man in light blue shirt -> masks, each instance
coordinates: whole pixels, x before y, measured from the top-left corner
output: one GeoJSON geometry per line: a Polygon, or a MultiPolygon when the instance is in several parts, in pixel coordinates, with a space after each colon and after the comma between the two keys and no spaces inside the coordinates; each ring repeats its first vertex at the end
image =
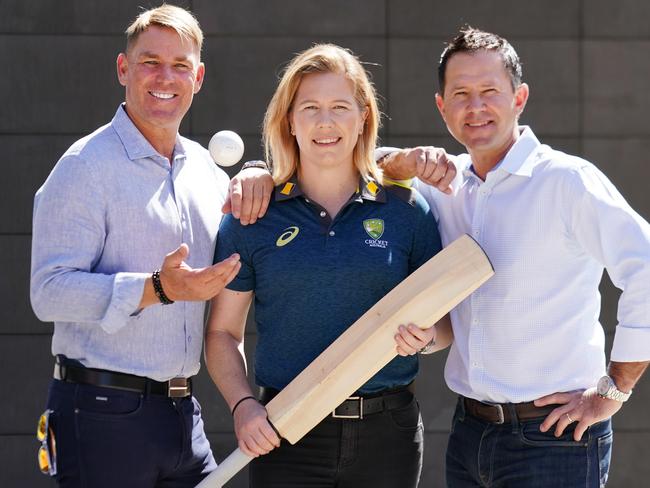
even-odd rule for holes
{"type": "Polygon", "coordinates": [[[218,293],[239,271],[239,258],[236,254],[212,266],[216,235],[228,193],[228,176],[214,164],[205,148],[177,134],[181,122],[203,82],[204,68],[200,55],[203,36],[196,19],[185,9],[166,5],[141,13],[127,30],[127,49],[117,57],[118,79],[126,90],[126,102],[120,106],[111,122],[73,144],[61,158],[34,199],[31,299],[34,311],[41,320],[55,322],[52,350],[57,359],[46,410],[50,428],[41,429],[45,438],[40,456],[42,471],[55,477],[61,486],[125,487],[194,486],[216,465],[203,429],[199,406],[191,394],[191,377],[198,372],[202,347],[205,301],[218,293]]]}
{"type": "Polygon", "coordinates": [[[454,340],[445,369],[446,384],[460,396],[447,449],[447,482],[449,486],[568,487],[600,487],[607,482],[612,440],[610,417],[619,410],[650,361],[650,225],[630,207],[609,180],[588,161],[556,151],[540,143],[530,128],[517,125],[529,95],[516,52],[504,38],[468,27],[459,33],[442,53],[439,69],[440,92],[436,95],[437,105],[451,134],[469,150],[455,160],[459,172],[448,168],[440,151],[427,147],[393,152],[381,162],[389,176],[399,178],[420,177],[416,184],[436,215],[444,245],[464,233],[470,234],[485,250],[494,266],[495,276],[451,312],[454,340]],[[598,319],[600,308],[599,284],[604,268],[623,293],[619,301],[618,324],[608,370],[605,366],[605,337],[598,319]]]}

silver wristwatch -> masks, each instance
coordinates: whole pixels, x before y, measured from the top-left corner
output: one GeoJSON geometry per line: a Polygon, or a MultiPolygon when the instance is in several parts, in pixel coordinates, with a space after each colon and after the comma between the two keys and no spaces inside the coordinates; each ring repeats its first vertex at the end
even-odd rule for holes
{"type": "Polygon", "coordinates": [[[610,399],[620,402],[624,402],[628,400],[632,393],[632,390],[626,393],[619,390],[616,385],[613,379],[610,376],[606,375],[601,377],[597,385],[597,394],[603,398],[610,399]]]}
{"type": "Polygon", "coordinates": [[[265,161],[257,160],[250,160],[245,162],[242,166],[242,170],[250,168],[260,168],[270,172],[270,170],[266,162],[265,161]]]}

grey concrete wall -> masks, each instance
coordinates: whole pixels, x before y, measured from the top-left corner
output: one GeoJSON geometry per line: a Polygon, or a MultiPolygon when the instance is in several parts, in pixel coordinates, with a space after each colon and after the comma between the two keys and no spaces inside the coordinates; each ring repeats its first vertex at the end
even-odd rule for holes
{"type": "MultiPolygon", "coordinates": [[[[351,48],[369,63],[386,112],[382,136],[385,143],[398,145],[439,144],[457,152],[458,146],[449,137],[434,108],[434,66],[444,41],[464,22],[499,33],[511,39],[524,61],[524,77],[531,86],[531,98],[522,122],[531,124],[544,142],[588,158],[603,169],[640,213],[650,219],[649,176],[650,114],[650,5],[644,0],[531,0],[527,1],[335,0],[195,0],[180,3],[194,9],[207,35],[204,56],[208,71],[205,84],[181,130],[204,144],[216,130],[229,128],[242,134],[247,144],[246,158],[259,158],[259,126],[280,68],[293,54],[317,41],[331,41],[351,48]]],[[[28,303],[28,281],[32,197],[62,152],[76,139],[110,120],[124,93],[115,78],[114,58],[123,45],[122,32],[136,13],[141,0],[0,0],[0,144],[3,156],[0,184],[0,296],[3,300],[0,315],[0,386],[4,399],[0,404],[0,487],[52,486],[48,479],[37,472],[35,460],[37,444],[33,436],[37,417],[43,407],[52,363],[50,352],[51,326],[37,322],[28,303]]],[[[650,425],[647,414],[650,380],[641,381],[632,399],[615,418],[615,445],[610,487],[647,487],[650,425]]],[[[444,387],[441,375],[444,356],[424,358],[418,387],[426,428],[426,457],[422,486],[443,487],[443,456],[454,397],[444,387]]],[[[219,460],[235,445],[228,412],[206,374],[197,381],[208,431],[219,460]]],[[[605,279],[602,317],[610,342],[616,322],[617,290],[605,279]]],[[[253,349],[255,334],[250,327],[248,350],[253,349]]],[[[245,473],[232,486],[246,486],[245,473]]]]}

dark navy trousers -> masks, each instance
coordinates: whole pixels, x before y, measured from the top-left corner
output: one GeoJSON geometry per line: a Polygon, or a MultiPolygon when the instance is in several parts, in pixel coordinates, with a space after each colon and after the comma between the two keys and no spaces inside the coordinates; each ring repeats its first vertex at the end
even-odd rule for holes
{"type": "Polygon", "coordinates": [[[199,403],[192,397],[173,399],[161,395],[137,393],[109,388],[69,383],[53,380],[50,385],[47,408],[53,410],[49,420],[56,439],[57,474],[55,478],[61,487],[70,488],[154,488],[193,487],[216,467],[204,430],[199,403]]]}
{"type": "Polygon", "coordinates": [[[558,439],[553,434],[554,430],[544,433],[538,429],[545,418],[518,421],[514,415],[512,421],[499,425],[492,424],[465,414],[463,402],[459,400],[454,417],[446,457],[446,472],[447,486],[451,488],[603,488],[607,480],[611,455],[612,441],[611,421],[607,420],[590,426],[579,442],[572,439],[576,423],[571,424],[558,439]]]}

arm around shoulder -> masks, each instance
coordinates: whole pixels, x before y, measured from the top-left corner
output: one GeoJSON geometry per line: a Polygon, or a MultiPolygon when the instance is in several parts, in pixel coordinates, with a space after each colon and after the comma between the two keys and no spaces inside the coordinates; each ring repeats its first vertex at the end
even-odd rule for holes
{"type": "Polygon", "coordinates": [[[273,192],[274,183],[271,174],[263,161],[250,161],[245,163],[242,170],[236,175],[232,179],[229,185],[229,190],[227,200],[223,208],[224,213],[232,212],[233,216],[239,219],[242,225],[254,224],[258,218],[262,218],[265,214],[268,208],[269,202],[273,192]]]}
{"type": "Polygon", "coordinates": [[[448,155],[444,149],[428,146],[420,146],[420,147],[400,149],[390,148],[380,148],[375,151],[375,156],[381,169],[386,177],[393,180],[409,180],[416,177],[427,184],[446,194],[451,194],[453,190],[451,184],[458,172],[452,157],[448,155]]]}

